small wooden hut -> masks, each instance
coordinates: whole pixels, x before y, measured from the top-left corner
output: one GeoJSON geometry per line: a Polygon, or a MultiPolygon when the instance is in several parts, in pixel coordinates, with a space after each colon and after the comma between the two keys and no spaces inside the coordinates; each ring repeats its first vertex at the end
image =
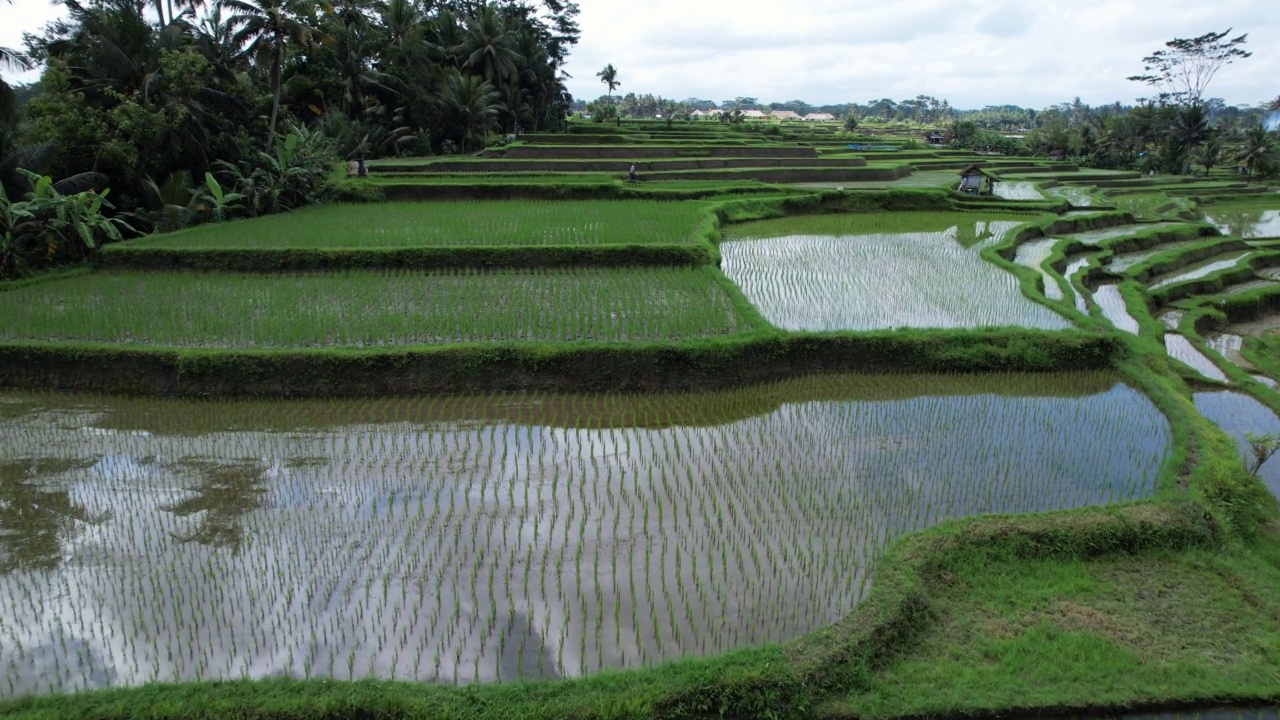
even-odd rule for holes
{"type": "Polygon", "coordinates": [[[925,142],[930,145],[943,145],[946,141],[946,136],[937,131],[933,131],[924,135],[925,142]]]}
{"type": "Polygon", "coordinates": [[[959,192],[974,195],[988,195],[993,194],[995,185],[997,181],[976,164],[971,164],[959,172],[961,179],[958,189],[959,192]]]}

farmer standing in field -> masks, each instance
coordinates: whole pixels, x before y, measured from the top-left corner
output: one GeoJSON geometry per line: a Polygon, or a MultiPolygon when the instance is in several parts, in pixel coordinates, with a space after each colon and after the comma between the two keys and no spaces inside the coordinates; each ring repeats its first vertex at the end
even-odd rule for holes
{"type": "Polygon", "coordinates": [[[629,181],[633,183],[637,182],[636,170],[636,166],[633,162],[630,167],[629,172],[629,181]]]}

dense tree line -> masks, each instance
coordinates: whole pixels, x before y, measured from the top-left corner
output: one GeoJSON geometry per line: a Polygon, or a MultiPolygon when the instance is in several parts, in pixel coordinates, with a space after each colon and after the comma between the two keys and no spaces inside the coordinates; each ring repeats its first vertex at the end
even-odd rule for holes
{"type": "Polygon", "coordinates": [[[15,102],[11,87],[0,96],[0,180],[11,196],[29,190],[19,165],[59,179],[91,171],[106,177],[119,210],[156,209],[180,201],[184,189],[207,190],[206,172],[222,186],[259,171],[278,172],[285,138],[291,138],[293,161],[315,151],[347,158],[473,151],[500,134],[561,126],[572,100],[565,88],[563,66],[578,37],[577,5],[565,0],[336,0],[332,2],[281,0],[66,0],[67,17],[25,37],[25,52],[7,50],[0,58],[9,64],[44,64],[40,80],[26,103],[15,102]],[[152,189],[179,189],[161,200],[152,189]]]}

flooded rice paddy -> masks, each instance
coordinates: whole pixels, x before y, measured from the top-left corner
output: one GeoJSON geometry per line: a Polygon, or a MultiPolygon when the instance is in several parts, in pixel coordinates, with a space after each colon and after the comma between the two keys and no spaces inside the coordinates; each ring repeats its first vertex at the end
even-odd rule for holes
{"type": "Polygon", "coordinates": [[[1064,275],[1073,297],[1076,309],[1083,314],[1088,315],[1088,304],[1085,296],[1081,291],[1077,289],[1074,279],[1077,274],[1090,265],[1090,258],[1087,256],[1079,256],[1081,257],[1069,258],[1064,271],[1064,275]]]}
{"type": "Polygon", "coordinates": [[[1224,372],[1194,346],[1184,335],[1170,333],[1163,336],[1167,354],[1172,358],[1190,367],[1202,376],[1216,382],[1227,383],[1228,379],[1224,372]]]}
{"type": "Polygon", "coordinates": [[[984,260],[979,250],[1001,240],[1020,223],[1013,221],[976,222],[931,232],[830,235],[804,234],[753,237],[722,242],[722,270],[773,325],[788,330],[826,331],[907,328],[969,328],[995,326],[1016,326],[1045,329],[1065,329],[1071,326],[1063,317],[1023,296],[1016,276],[984,260]]]}
{"type": "MultiPolygon", "coordinates": [[[[1252,457],[1246,437],[1246,433],[1266,434],[1280,432],[1280,418],[1268,407],[1247,394],[1227,391],[1196,393],[1193,397],[1195,405],[1202,415],[1236,440],[1243,457],[1252,457]]],[[[1273,457],[1260,468],[1259,476],[1272,493],[1280,497],[1280,457],[1273,457]]]]}
{"type": "Polygon", "coordinates": [[[1049,299],[1056,300],[1063,299],[1062,291],[1053,274],[1044,267],[1044,263],[1052,254],[1055,246],[1059,241],[1054,238],[1045,238],[1023,243],[1018,246],[1014,263],[1033,269],[1041,275],[1044,295],[1049,299]]]}
{"type": "Polygon", "coordinates": [[[1106,319],[1119,330],[1135,335],[1139,333],[1139,325],[1137,321],[1129,312],[1125,301],[1116,284],[1107,284],[1099,287],[1094,294],[1094,300],[1106,319]]]}
{"type": "Polygon", "coordinates": [[[1154,278],[1148,286],[1148,290],[1154,290],[1197,279],[1203,278],[1220,271],[1235,267],[1249,258],[1253,253],[1245,252],[1215,258],[1154,278]]]}
{"type": "Polygon", "coordinates": [[[1086,245],[1096,245],[1106,240],[1123,237],[1156,228],[1163,228],[1181,224],[1172,222],[1165,222],[1161,223],[1154,223],[1116,226],[1087,232],[1072,234],[1065,237],[1086,245]]]}
{"type": "Polygon", "coordinates": [[[1215,226],[1222,234],[1245,239],[1266,238],[1280,238],[1280,210],[1272,209],[1239,209],[1237,210],[1211,210],[1206,216],[1206,221],[1215,226]]]}
{"type": "Polygon", "coordinates": [[[1010,200],[1043,200],[1044,196],[1037,188],[1035,183],[1026,181],[1003,181],[995,184],[994,194],[999,197],[1010,200]]]}
{"type": "Polygon", "coordinates": [[[1180,250],[1203,243],[1201,239],[1178,241],[1158,245],[1141,251],[1118,254],[1112,257],[1106,266],[1108,271],[1116,274],[1120,274],[1127,270],[1140,264],[1160,254],[1176,250],[1180,250]]]}
{"type": "Polygon", "coordinates": [[[1108,373],[980,376],[826,376],[731,392],[666,396],[499,396],[359,402],[193,402],[0,394],[0,696],[179,680],[276,677],[389,678],[452,683],[575,676],[795,638],[846,615],[867,590],[876,558],[894,537],[953,518],[988,513],[1041,511],[1140,498],[1151,494],[1169,442],[1169,425],[1149,400],[1108,373]]]}

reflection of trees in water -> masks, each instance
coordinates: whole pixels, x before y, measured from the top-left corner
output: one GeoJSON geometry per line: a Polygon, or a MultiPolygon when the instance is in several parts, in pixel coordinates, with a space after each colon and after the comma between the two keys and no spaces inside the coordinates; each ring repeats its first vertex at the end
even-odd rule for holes
{"type": "Polygon", "coordinates": [[[195,496],[160,508],[179,517],[204,513],[195,531],[188,534],[170,533],[181,543],[193,543],[214,547],[227,547],[238,553],[245,539],[245,532],[242,522],[243,516],[266,505],[264,498],[266,491],[264,480],[267,467],[259,461],[220,462],[203,459],[187,459],[178,463],[181,467],[199,473],[201,479],[198,485],[186,489],[195,496]]]}
{"type": "Polygon", "coordinates": [[[1256,226],[1263,221],[1264,210],[1249,211],[1243,210],[1227,212],[1215,212],[1212,219],[1221,227],[1225,227],[1226,231],[1222,234],[1232,237],[1245,238],[1251,237],[1256,226]]]}
{"type": "Polygon", "coordinates": [[[41,458],[29,458],[0,464],[0,576],[19,570],[54,570],[62,563],[62,545],[75,532],[77,523],[100,524],[110,518],[110,512],[95,515],[72,500],[68,491],[47,488],[40,483],[40,479],[90,467],[96,460],[72,460],[41,458]]]}

